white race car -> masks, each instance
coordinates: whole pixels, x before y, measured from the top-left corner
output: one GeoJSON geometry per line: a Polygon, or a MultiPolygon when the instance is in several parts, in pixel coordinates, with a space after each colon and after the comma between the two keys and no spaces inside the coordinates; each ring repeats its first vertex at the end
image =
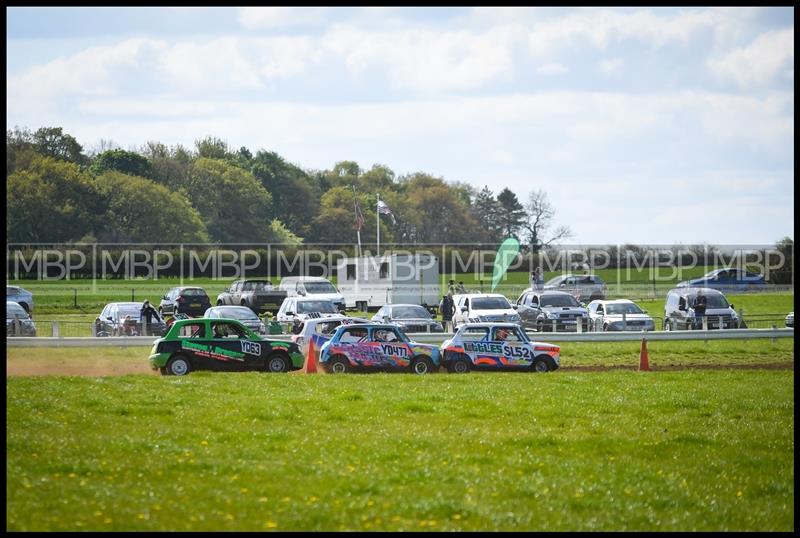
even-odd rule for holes
{"type": "Polygon", "coordinates": [[[547,372],[555,370],[560,366],[560,347],[552,344],[531,341],[519,325],[512,323],[467,323],[460,326],[454,336],[441,344],[442,364],[452,373],[466,373],[473,369],[498,370],[523,370],[539,372],[547,372]]]}

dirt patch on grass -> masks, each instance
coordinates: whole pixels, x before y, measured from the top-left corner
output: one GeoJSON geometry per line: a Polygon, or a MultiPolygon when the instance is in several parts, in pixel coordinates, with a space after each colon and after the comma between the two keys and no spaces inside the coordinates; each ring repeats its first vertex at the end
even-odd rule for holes
{"type": "MultiPolygon", "coordinates": [[[[650,366],[650,371],[673,371],[703,369],[716,370],[750,370],[755,369],[778,370],[794,370],[794,362],[778,362],[776,363],[731,364],[672,364],[666,365],[650,366]]],[[[591,371],[638,370],[638,365],[611,365],[607,366],[599,365],[576,365],[574,366],[562,366],[558,371],[591,371]]]]}
{"type": "Polygon", "coordinates": [[[133,374],[141,374],[158,375],[158,372],[151,370],[148,364],[134,363],[126,363],[119,361],[106,361],[100,360],[93,364],[81,363],[77,364],[61,363],[54,361],[15,361],[7,362],[7,376],[44,376],[48,375],[61,376],[85,376],[89,377],[118,376],[133,374]]]}

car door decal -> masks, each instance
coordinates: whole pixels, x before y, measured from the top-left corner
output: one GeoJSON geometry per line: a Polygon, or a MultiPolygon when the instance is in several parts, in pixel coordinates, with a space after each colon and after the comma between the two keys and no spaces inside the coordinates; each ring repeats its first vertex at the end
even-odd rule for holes
{"type": "Polygon", "coordinates": [[[182,348],[200,357],[208,358],[218,360],[229,362],[245,362],[245,353],[235,351],[216,345],[213,343],[209,344],[197,343],[185,340],[181,340],[181,345],[182,348]]]}

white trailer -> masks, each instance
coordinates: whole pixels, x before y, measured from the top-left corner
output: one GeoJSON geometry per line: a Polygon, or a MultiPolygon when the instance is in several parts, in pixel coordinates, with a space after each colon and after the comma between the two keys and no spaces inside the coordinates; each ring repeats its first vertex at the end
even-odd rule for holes
{"type": "Polygon", "coordinates": [[[441,299],[441,288],[438,258],[429,254],[391,253],[379,257],[343,258],[337,264],[337,286],[340,292],[344,296],[346,307],[364,311],[377,309],[386,304],[418,304],[429,308],[437,307],[441,299]]]}

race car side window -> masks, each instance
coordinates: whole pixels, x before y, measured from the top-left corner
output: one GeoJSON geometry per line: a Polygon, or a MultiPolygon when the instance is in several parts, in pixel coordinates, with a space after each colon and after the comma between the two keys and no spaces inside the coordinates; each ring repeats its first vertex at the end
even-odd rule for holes
{"type": "Polygon", "coordinates": [[[212,323],[212,331],[214,335],[214,338],[229,338],[236,339],[245,338],[246,336],[245,332],[238,326],[230,323],[222,322],[212,323]]]}
{"type": "Polygon", "coordinates": [[[485,327],[468,327],[464,328],[461,334],[461,339],[464,341],[480,341],[488,339],[489,329],[485,327]]]}
{"type": "Polygon", "coordinates": [[[503,327],[495,327],[493,330],[493,341],[518,342],[523,341],[521,336],[515,328],[503,327]]]}
{"type": "Polygon", "coordinates": [[[364,328],[353,327],[347,329],[343,331],[339,341],[343,343],[357,343],[366,340],[367,336],[367,330],[364,328]]]}
{"type": "Polygon", "coordinates": [[[182,326],[178,336],[184,338],[205,338],[205,323],[194,323],[192,324],[187,324],[182,326]]]}

